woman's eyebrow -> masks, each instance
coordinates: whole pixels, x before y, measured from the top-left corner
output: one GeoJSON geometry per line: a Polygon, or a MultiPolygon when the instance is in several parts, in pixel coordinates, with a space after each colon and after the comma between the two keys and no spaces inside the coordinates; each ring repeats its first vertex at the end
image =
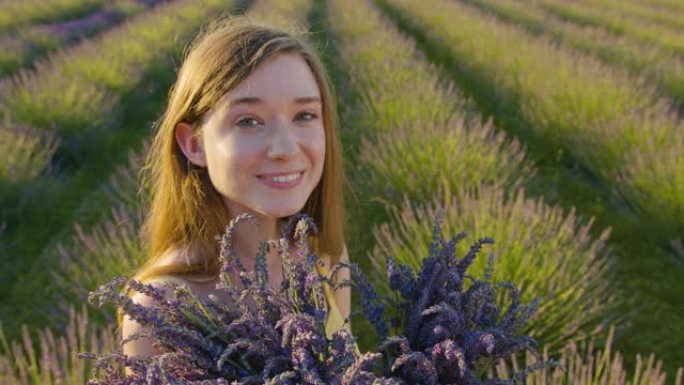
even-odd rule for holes
{"type": "MultiPolygon", "coordinates": [[[[251,104],[249,105],[258,104],[263,104],[263,99],[256,97],[246,96],[248,97],[240,97],[229,100],[229,107],[231,107],[240,104],[251,104]]],[[[321,101],[320,97],[316,96],[308,96],[304,97],[298,97],[293,100],[295,104],[307,104],[316,102],[320,103],[321,101]]]]}
{"type": "Polygon", "coordinates": [[[321,103],[321,99],[317,96],[312,96],[310,97],[305,97],[295,98],[294,102],[297,104],[302,104],[317,103],[315,102],[321,103]]]}

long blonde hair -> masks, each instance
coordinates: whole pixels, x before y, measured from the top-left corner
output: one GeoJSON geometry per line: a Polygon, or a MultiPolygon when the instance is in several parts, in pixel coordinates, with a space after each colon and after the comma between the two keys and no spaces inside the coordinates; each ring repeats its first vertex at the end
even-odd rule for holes
{"type": "MultiPolygon", "coordinates": [[[[222,97],[246,79],[261,63],[278,53],[298,53],[308,63],[320,89],[326,149],[321,180],[301,210],[313,218],[319,230],[318,234],[310,239],[315,254],[328,256],[332,264],[338,262],[344,247],[345,223],[343,190],[349,187],[343,171],[341,156],[341,145],[337,131],[337,105],[331,81],[315,50],[302,38],[283,30],[255,22],[242,16],[234,16],[216,21],[201,31],[188,47],[176,82],[171,90],[166,111],[156,126],[157,130],[141,176],[142,184],[149,186],[151,201],[142,230],[143,248],[150,257],[132,278],[144,281],[156,276],[168,274],[186,274],[217,275],[220,268],[217,257],[219,249],[215,236],[223,233],[231,219],[220,195],[212,185],[206,168],[196,166],[187,159],[176,142],[174,132],[178,123],[185,122],[194,126],[196,136],[200,132],[202,119],[222,97]],[[181,263],[160,263],[167,253],[180,247],[184,248],[196,259],[181,263]]],[[[117,315],[119,330],[122,324],[122,311],[118,308],[117,315]]]]}

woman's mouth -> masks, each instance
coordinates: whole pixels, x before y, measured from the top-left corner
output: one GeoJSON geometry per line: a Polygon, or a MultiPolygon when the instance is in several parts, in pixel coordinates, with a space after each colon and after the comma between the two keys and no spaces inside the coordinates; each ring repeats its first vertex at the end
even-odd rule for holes
{"type": "Polygon", "coordinates": [[[292,188],[298,185],[302,178],[303,172],[296,172],[287,174],[273,175],[270,176],[262,175],[257,176],[263,183],[271,187],[278,189],[287,189],[292,188]]]}

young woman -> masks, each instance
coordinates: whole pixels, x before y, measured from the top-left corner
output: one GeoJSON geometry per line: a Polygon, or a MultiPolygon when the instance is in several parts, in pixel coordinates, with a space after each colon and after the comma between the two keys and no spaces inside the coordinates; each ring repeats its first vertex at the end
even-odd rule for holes
{"type": "MultiPolygon", "coordinates": [[[[144,170],[144,183],[151,187],[152,200],[143,230],[145,245],[149,259],[133,278],[162,288],[164,281],[177,280],[187,284],[199,296],[206,299],[212,293],[231,307],[224,293],[215,290],[219,272],[217,235],[223,234],[232,217],[247,212],[259,220],[259,229],[243,221],[237,229],[233,245],[245,269],[252,269],[260,241],[279,238],[281,228],[290,216],[302,212],[312,216],[320,231],[310,239],[313,251],[323,259],[325,266],[319,273],[325,273],[335,262],[348,260],[344,237],[343,189],[347,187],[341,163],[341,149],[337,131],[336,103],[329,78],[315,51],[303,40],[287,32],[237,17],[215,23],[201,33],[191,44],[171,92],[167,109],[160,122],[144,170]]],[[[334,293],[325,285],[329,314],[325,329],[328,334],[340,328],[350,311],[350,291],[347,287],[334,293]]],[[[273,251],[266,257],[270,287],[279,288],[283,278],[278,253],[273,251]]],[[[126,355],[154,355],[156,351],[147,337],[125,343],[123,350],[126,355]]],[[[123,339],[142,331],[139,324],[118,314],[123,339]]],[[[151,298],[139,293],[132,296],[135,302],[148,306],[154,304],[151,298]]],[[[349,272],[341,268],[335,280],[347,279],[349,272]]]]}

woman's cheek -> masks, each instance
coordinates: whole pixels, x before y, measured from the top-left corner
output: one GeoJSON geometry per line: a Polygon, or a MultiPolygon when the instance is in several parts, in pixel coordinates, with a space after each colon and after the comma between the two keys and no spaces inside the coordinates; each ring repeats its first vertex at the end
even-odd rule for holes
{"type": "Polygon", "coordinates": [[[325,147],[325,133],[322,125],[314,128],[309,128],[301,131],[300,134],[303,143],[316,148],[320,151],[324,151],[325,147]]]}
{"type": "Polygon", "coordinates": [[[244,177],[243,175],[262,170],[262,164],[265,156],[263,139],[251,138],[242,138],[244,139],[232,142],[230,146],[226,146],[224,157],[225,164],[237,173],[244,177]]]}
{"type": "Polygon", "coordinates": [[[236,154],[236,148],[235,144],[225,138],[208,138],[207,158],[210,176],[214,182],[230,177],[231,170],[235,168],[235,163],[239,158],[239,154],[236,154]]]}

